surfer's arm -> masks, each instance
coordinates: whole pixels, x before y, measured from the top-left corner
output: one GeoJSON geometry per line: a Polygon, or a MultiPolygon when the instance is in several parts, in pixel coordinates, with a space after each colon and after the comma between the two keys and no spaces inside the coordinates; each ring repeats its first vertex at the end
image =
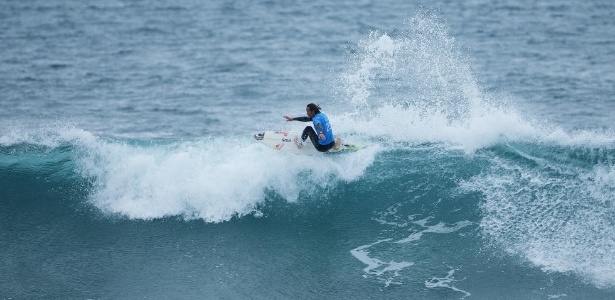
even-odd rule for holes
{"type": "Polygon", "coordinates": [[[308,117],[293,117],[295,118],[288,116],[284,116],[284,118],[288,121],[296,121],[307,122],[312,121],[312,119],[308,117]]]}
{"type": "Polygon", "coordinates": [[[319,139],[325,140],[323,139],[327,138],[325,137],[323,127],[321,123],[319,123],[314,127],[316,127],[316,131],[318,134],[319,139]]]}

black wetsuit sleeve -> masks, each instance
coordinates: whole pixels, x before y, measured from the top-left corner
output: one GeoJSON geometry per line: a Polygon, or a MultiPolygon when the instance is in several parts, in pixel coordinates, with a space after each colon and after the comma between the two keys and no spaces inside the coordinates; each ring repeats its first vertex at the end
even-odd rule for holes
{"type": "Polygon", "coordinates": [[[304,117],[306,116],[302,117],[296,117],[292,119],[295,121],[307,122],[312,121],[312,118],[308,117],[304,117]]]}

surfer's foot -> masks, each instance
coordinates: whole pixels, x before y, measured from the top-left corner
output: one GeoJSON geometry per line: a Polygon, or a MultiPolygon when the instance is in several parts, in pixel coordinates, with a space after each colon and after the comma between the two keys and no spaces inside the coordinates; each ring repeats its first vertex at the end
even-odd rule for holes
{"type": "Polygon", "coordinates": [[[334,146],[335,150],[339,150],[342,143],[342,140],[340,138],[336,138],[335,140],[335,144],[334,146]]]}
{"type": "Polygon", "coordinates": [[[303,142],[297,135],[294,139],[294,142],[298,149],[301,149],[303,146],[303,142]]]}

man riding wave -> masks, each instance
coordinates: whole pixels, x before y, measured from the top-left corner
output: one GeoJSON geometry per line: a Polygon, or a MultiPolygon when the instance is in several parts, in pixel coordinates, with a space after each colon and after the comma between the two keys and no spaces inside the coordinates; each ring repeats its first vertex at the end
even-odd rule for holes
{"type": "Polygon", "coordinates": [[[321,152],[325,152],[335,147],[337,150],[339,147],[340,140],[335,138],[328,118],[324,113],[320,112],[320,107],[313,103],[309,103],[306,108],[307,117],[297,117],[283,116],[288,121],[297,121],[306,122],[313,121],[313,127],[309,126],[306,126],[300,138],[296,137],[295,139],[295,143],[299,149],[303,147],[303,142],[309,137],[316,149],[321,152]]]}

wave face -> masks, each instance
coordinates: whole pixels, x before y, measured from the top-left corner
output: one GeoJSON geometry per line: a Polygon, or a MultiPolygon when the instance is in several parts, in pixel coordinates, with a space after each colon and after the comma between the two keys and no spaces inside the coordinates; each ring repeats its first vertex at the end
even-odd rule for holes
{"type": "MultiPolygon", "coordinates": [[[[413,280],[409,271],[434,258],[422,258],[431,245],[447,253],[461,246],[463,254],[452,255],[454,261],[466,261],[466,268],[481,268],[483,255],[499,260],[500,255],[516,257],[538,267],[546,273],[571,274],[598,287],[608,289],[614,285],[615,256],[613,243],[615,239],[613,195],[614,166],[611,159],[615,148],[603,135],[589,144],[576,144],[573,137],[560,143],[549,141],[512,141],[502,137],[492,145],[471,151],[453,143],[420,143],[396,141],[345,155],[311,157],[273,152],[252,141],[250,137],[211,138],[189,141],[170,141],[150,142],[99,138],[83,130],[66,129],[42,144],[28,141],[2,145],[0,161],[2,198],[11,200],[3,204],[7,213],[32,210],[43,219],[58,215],[71,219],[75,213],[84,213],[91,218],[152,221],[157,219],[200,220],[206,223],[236,222],[247,217],[267,220],[284,227],[282,220],[321,212],[326,223],[347,220],[350,227],[368,228],[368,233],[360,233],[355,239],[368,241],[349,248],[351,255],[364,265],[364,277],[371,278],[387,286],[406,283],[413,280]],[[51,191],[32,203],[17,201],[33,187],[51,191]],[[340,212],[333,217],[329,209],[340,212]]],[[[436,277],[424,284],[435,289],[447,288],[462,294],[472,292],[456,287],[454,273],[460,269],[452,266],[445,277],[436,277]]],[[[363,137],[363,141],[379,140],[375,137],[363,137]]]]}

